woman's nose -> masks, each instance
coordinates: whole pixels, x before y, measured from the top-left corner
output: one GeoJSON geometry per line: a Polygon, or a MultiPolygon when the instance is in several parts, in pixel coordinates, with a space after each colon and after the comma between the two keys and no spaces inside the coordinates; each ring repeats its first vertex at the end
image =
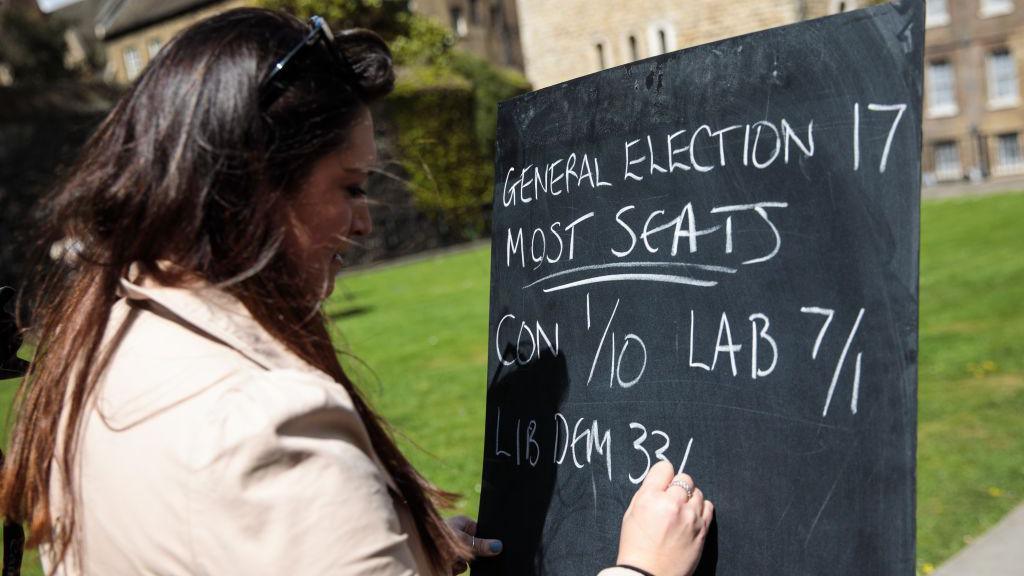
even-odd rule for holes
{"type": "Polygon", "coordinates": [[[367,199],[363,198],[356,202],[354,209],[352,226],[349,233],[354,236],[365,236],[370,234],[373,228],[372,219],[367,199]]]}

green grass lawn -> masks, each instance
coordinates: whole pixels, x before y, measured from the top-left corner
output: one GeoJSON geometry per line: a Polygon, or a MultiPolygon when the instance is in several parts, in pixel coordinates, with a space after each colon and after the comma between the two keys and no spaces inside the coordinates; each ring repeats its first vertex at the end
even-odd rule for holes
{"type": "Polygon", "coordinates": [[[339,346],[353,354],[342,363],[361,385],[371,403],[381,411],[401,435],[400,444],[418,468],[438,485],[463,494],[457,513],[476,514],[481,468],[485,393],[489,279],[489,250],[484,247],[411,264],[342,276],[325,310],[334,320],[339,346]]]}
{"type": "Polygon", "coordinates": [[[926,203],[923,210],[921,276],[918,485],[918,559],[923,571],[941,562],[983,532],[1024,499],[1024,193],[977,199],[959,199],[926,203]]]}
{"type": "MultiPolygon", "coordinates": [[[[983,198],[926,202],[923,207],[921,302],[918,483],[918,567],[925,573],[984,531],[1024,498],[1024,320],[1024,193],[983,198]]],[[[465,495],[454,512],[476,515],[483,439],[488,300],[488,249],[480,248],[429,260],[349,274],[341,278],[327,308],[339,332],[339,345],[354,355],[345,361],[373,402],[405,438],[400,443],[415,464],[435,483],[465,495]]],[[[7,396],[0,396],[0,404],[7,406],[7,396]]]]}

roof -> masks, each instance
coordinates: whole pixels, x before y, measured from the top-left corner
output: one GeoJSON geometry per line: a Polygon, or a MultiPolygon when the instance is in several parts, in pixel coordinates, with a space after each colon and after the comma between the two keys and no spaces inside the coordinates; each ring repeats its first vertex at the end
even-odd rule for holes
{"type": "Polygon", "coordinates": [[[95,33],[98,38],[107,40],[156,23],[167,20],[179,15],[191,12],[208,5],[224,1],[225,0],[104,0],[96,17],[95,33]]]}
{"type": "Polygon", "coordinates": [[[66,23],[72,28],[78,31],[85,37],[94,37],[95,20],[99,9],[104,0],[81,0],[62,7],[50,13],[50,16],[58,19],[66,23]]]}

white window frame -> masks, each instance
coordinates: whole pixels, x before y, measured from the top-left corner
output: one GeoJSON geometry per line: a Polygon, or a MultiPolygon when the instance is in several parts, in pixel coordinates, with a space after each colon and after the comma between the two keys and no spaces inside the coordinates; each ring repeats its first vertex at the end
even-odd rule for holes
{"type": "Polygon", "coordinates": [[[1000,16],[1012,13],[1015,9],[1014,0],[979,0],[979,17],[986,18],[1000,16]]]}
{"type": "Polygon", "coordinates": [[[834,14],[840,13],[840,8],[844,12],[855,10],[860,8],[860,4],[858,0],[831,0],[830,4],[829,13],[834,14]]]}
{"type": "Polygon", "coordinates": [[[636,33],[627,33],[624,38],[624,49],[630,62],[641,60],[645,57],[643,48],[641,44],[641,40],[636,33]]]}
{"type": "Polygon", "coordinates": [[[939,6],[936,0],[928,0],[926,3],[926,28],[930,28],[948,25],[950,21],[949,6],[949,0],[941,0],[943,9],[940,13],[935,7],[939,6]]]}
{"type": "Polygon", "coordinates": [[[1015,57],[1013,53],[1005,49],[990,51],[986,57],[986,69],[988,100],[989,109],[1002,109],[1016,107],[1020,102],[1019,89],[1019,80],[1015,57]],[[996,74],[996,57],[1007,57],[1012,71],[1011,93],[997,94],[1000,79],[996,74]]]}
{"type": "Polygon", "coordinates": [[[604,37],[595,37],[591,39],[592,53],[594,54],[595,70],[599,71],[607,69],[615,66],[615,60],[613,54],[611,43],[604,37]],[[598,55],[597,46],[599,45],[602,47],[603,63],[598,55]]]}
{"type": "Polygon", "coordinates": [[[163,41],[158,37],[152,37],[147,40],[146,46],[149,59],[152,60],[157,54],[163,46],[163,41]]]}
{"type": "Polygon", "coordinates": [[[956,140],[950,140],[948,141],[938,141],[934,143],[932,147],[933,159],[933,175],[937,181],[948,181],[959,180],[963,178],[963,168],[962,161],[960,157],[959,144],[956,140]],[[946,147],[951,148],[955,155],[956,163],[955,169],[951,167],[947,168],[942,167],[939,162],[940,156],[940,149],[946,147]]]}
{"type": "Polygon", "coordinates": [[[957,98],[957,88],[955,66],[952,60],[944,60],[927,63],[927,73],[928,77],[927,82],[928,87],[927,98],[927,116],[933,118],[940,118],[956,116],[959,112],[957,98]],[[935,93],[934,83],[935,81],[933,70],[937,67],[943,65],[949,68],[951,77],[950,88],[952,97],[950,102],[935,103],[933,97],[935,93]]]}
{"type": "Polygon", "coordinates": [[[1005,133],[996,135],[995,141],[996,147],[995,153],[996,161],[993,167],[993,172],[999,175],[1024,173],[1024,151],[1022,153],[1020,133],[1005,133]],[[1016,158],[1010,159],[1003,158],[1003,141],[1007,138],[1013,138],[1016,143],[1016,150],[1017,154],[1016,158]]]}
{"type": "Polygon", "coordinates": [[[469,31],[467,16],[465,12],[461,6],[450,7],[449,12],[453,30],[458,37],[462,38],[467,36],[469,31]]]}
{"type": "Polygon", "coordinates": [[[122,52],[122,59],[127,79],[131,81],[138,77],[143,68],[142,57],[140,50],[134,46],[126,46],[122,52]]]}

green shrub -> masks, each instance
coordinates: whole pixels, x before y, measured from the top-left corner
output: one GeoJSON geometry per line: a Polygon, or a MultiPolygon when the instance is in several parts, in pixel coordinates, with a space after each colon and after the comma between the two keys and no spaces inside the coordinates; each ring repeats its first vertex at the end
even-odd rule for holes
{"type": "Polygon", "coordinates": [[[429,82],[422,82],[423,76],[436,77],[438,71],[413,69],[402,73],[408,77],[388,100],[384,111],[396,127],[398,156],[408,178],[408,184],[418,207],[449,229],[451,239],[476,238],[486,231],[485,208],[490,203],[491,183],[488,159],[482,155],[474,130],[474,94],[469,82],[460,76],[438,77],[429,82]]]}
{"type": "Polygon", "coordinates": [[[265,6],[286,10],[302,18],[318,13],[340,28],[356,25],[369,27],[381,32],[388,39],[398,70],[396,89],[380,109],[381,123],[393,127],[392,144],[417,207],[444,228],[449,242],[477,238],[489,232],[489,215],[493,186],[493,160],[498,102],[530,90],[529,84],[519,72],[498,67],[477,56],[454,48],[455,39],[449,30],[431,19],[409,12],[399,0],[264,0],[265,6]]]}

